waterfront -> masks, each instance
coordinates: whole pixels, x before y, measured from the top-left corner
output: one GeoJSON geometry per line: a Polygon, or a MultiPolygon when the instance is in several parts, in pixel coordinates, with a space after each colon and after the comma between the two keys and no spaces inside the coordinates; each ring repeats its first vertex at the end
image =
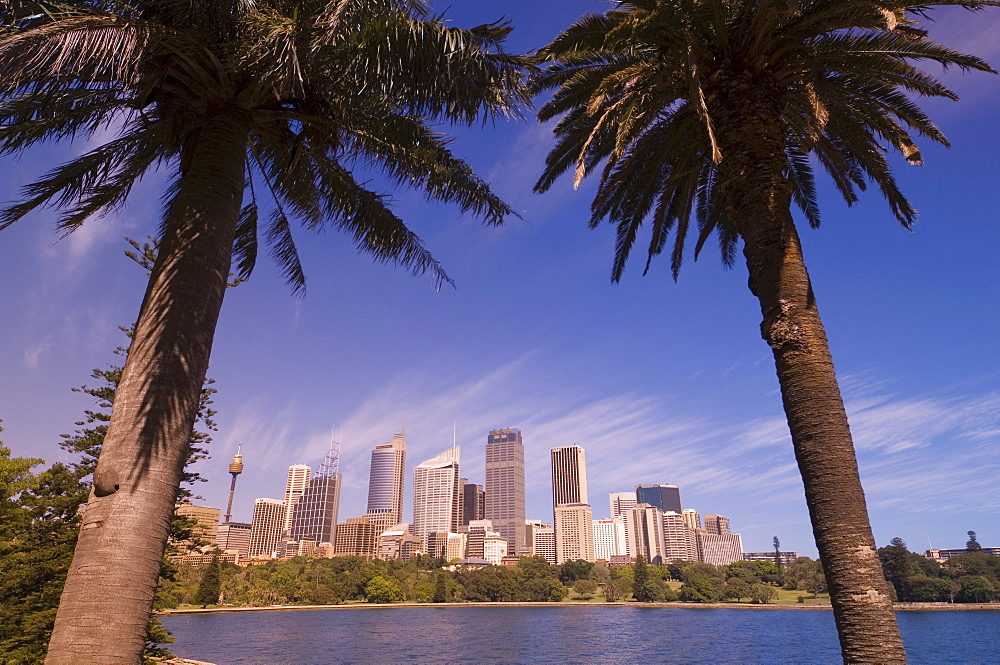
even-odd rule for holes
{"type": "MultiPolygon", "coordinates": [[[[562,606],[545,607],[510,606],[382,608],[351,610],[278,611],[165,616],[162,621],[178,640],[169,647],[179,656],[225,665],[303,665],[390,663],[403,662],[449,664],[630,664],[653,661],[659,665],[759,664],[824,665],[841,661],[832,614],[828,611],[704,609],[640,607],[562,606]]],[[[897,612],[911,665],[985,665],[995,662],[1000,640],[996,633],[997,613],[989,611],[939,612],[897,612]]]]}

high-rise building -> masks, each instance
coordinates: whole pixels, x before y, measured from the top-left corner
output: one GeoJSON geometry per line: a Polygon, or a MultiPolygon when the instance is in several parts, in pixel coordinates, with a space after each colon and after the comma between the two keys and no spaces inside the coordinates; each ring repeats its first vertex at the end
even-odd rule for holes
{"type": "Polygon", "coordinates": [[[580,559],[591,562],[595,562],[593,532],[593,516],[591,508],[588,504],[580,503],[559,504],[555,509],[555,520],[554,525],[556,545],[556,565],[566,562],[580,559]]]}
{"type": "Polygon", "coordinates": [[[624,511],[634,508],[637,502],[636,492],[632,491],[630,492],[613,492],[609,494],[610,512],[611,517],[618,517],[622,516],[624,511]]]}
{"type": "Polygon", "coordinates": [[[680,514],[682,513],[680,490],[678,486],[674,485],[658,485],[636,485],[636,492],[637,503],[644,503],[656,507],[662,512],[666,512],[671,511],[680,514]]]}
{"type": "Polygon", "coordinates": [[[340,443],[335,440],[320,466],[319,471],[311,477],[305,491],[295,505],[291,527],[291,537],[295,540],[310,539],[318,544],[330,543],[335,545],[340,493],[342,484],[342,475],[338,472],[340,449],[340,443]]]}
{"type": "Polygon", "coordinates": [[[394,435],[392,441],[377,445],[372,452],[368,500],[367,509],[369,513],[389,511],[391,525],[399,523],[402,519],[405,476],[406,450],[405,431],[394,435]]]}
{"type": "Polygon", "coordinates": [[[434,531],[457,532],[461,520],[459,496],[460,446],[455,446],[418,465],[414,470],[414,507],[413,536],[422,539],[429,533],[434,531]]]}
{"type": "Polygon", "coordinates": [[[189,503],[178,505],[175,511],[177,515],[190,518],[195,522],[192,526],[192,535],[198,539],[206,542],[209,546],[213,547],[217,545],[219,521],[221,509],[204,506],[195,506],[189,503]]]}
{"type": "Polygon", "coordinates": [[[286,521],[284,527],[285,534],[290,534],[291,530],[291,524],[295,506],[302,495],[305,491],[308,484],[311,472],[311,468],[307,465],[297,464],[288,467],[284,499],[286,506],[286,521]]]}
{"type": "Polygon", "coordinates": [[[611,556],[627,555],[626,535],[623,517],[612,517],[614,518],[593,520],[594,555],[596,560],[612,561],[611,556]]]}
{"type": "Polygon", "coordinates": [[[628,541],[628,553],[635,558],[642,556],[646,562],[661,565],[668,562],[665,558],[666,547],[664,542],[663,525],[663,513],[657,507],[639,503],[634,508],[624,511],[623,515],[626,523],[626,533],[628,541]]]}
{"type": "Polygon", "coordinates": [[[532,535],[532,555],[543,557],[551,565],[556,565],[556,549],[554,528],[549,525],[534,527],[532,535]]]}
{"type": "Polygon", "coordinates": [[[702,562],[718,566],[728,565],[734,562],[743,560],[742,542],[740,534],[714,534],[700,529],[697,533],[698,558],[702,562]]]}
{"type": "Polygon", "coordinates": [[[698,546],[696,532],[688,527],[682,515],[673,511],[665,511],[663,515],[663,529],[665,550],[664,555],[664,563],[669,563],[675,560],[699,561],[698,546]]]}
{"type": "Polygon", "coordinates": [[[525,534],[525,481],[524,450],[520,430],[513,428],[504,428],[489,431],[485,453],[485,519],[491,520],[503,539],[508,542],[508,555],[527,554],[529,549],[525,534]]]}
{"type": "Polygon", "coordinates": [[[485,514],[485,494],[483,486],[466,482],[462,484],[462,492],[463,498],[462,505],[463,511],[461,525],[467,525],[472,521],[486,519],[485,514]]]}
{"type": "Polygon", "coordinates": [[[369,560],[374,559],[377,553],[379,538],[384,530],[380,525],[374,524],[366,517],[360,518],[348,518],[345,523],[338,525],[336,533],[335,556],[357,556],[369,560]]]}
{"type": "Polygon", "coordinates": [[[218,545],[223,551],[232,550],[238,550],[241,557],[248,557],[250,546],[252,530],[252,524],[248,523],[224,522],[218,526],[217,539],[218,545]]]}
{"type": "Polygon", "coordinates": [[[283,500],[265,498],[259,498],[255,500],[249,548],[249,557],[272,556],[277,549],[284,528],[286,507],[283,500]]]}
{"type": "Polygon", "coordinates": [[[711,514],[705,516],[705,529],[709,534],[720,535],[728,535],[731,533],[730,529],[729,518],[725,516],[711,514]]]}
{"type": "Polygon", "coordinates": [[[533,533],[532,550],[532,555],[542,557],[551,565],[556,565],[556,552],[554,527],[550,526],[546,526],[535,529],[533,533]]]}
{"type": "Polygon", "coordinates": [[[702,528],[701,523],[701,518],[698,512],[693,509],[685,509],[681,512],[685,522],[689,528],[696,531],[702,528]]]}
{"type": "Polygon", "coordinates": [[[588,503],[585,457],[584,449],[576,445],[563,447],[556,447],[551,449],[551,465],[553,496],[553,507],[563,504],[582,503],[588,503]]]}

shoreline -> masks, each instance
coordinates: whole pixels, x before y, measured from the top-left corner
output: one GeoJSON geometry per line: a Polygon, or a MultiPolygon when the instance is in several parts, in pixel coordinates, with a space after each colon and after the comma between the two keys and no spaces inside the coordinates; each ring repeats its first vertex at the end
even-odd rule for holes
{"type": "MultiPolygon", "coordinates": [[[[651,603],[629,602],[571,602],[501,602],[401,603],[382,604],[366,603],[331,605],[284,605],[249,607],[179,608],[157,611],[156,616],[223,613],[281,611],[326,610],[362,610],[404,608],[507,607],[545,607],[554,608],[577,607],[620,607],[706,609],[771,610],[832,610],[830,603],[814,604],[761,604],[739,603],[693,603],[671,602],[651,603]]],[[[955,611],[1000,610],[1000,603],[907,603],[894,605],[894,611],[955,611]]]]}

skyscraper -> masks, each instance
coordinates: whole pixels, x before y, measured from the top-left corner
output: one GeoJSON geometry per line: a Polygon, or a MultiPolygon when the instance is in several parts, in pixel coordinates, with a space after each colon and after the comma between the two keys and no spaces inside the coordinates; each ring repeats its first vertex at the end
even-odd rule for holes
{"type": "Polygon", "coordinates": [[[249,557],[270,556],[276,550],[284,528],[286,507],[284,501],[270,498],[258,498],[255,502],[251,530],[249,550],[249,557]]]}
{"type": "Polygon", "coordinates": [[[413,535],[423,539],[430,532],[457,532],[461,520],[459,494],[460,446],[455,446],[414,468],[414,508],[413,535]]]}
{"type": "Polygon", "coordinates": [[[556,447],[551,449],[551,464],[553,496],[553,507],[563,504],[582,503],[588,503],[584,448],[576,445],[563,447],[556,447]]]}
{"type": "Polygon", "coordinates": [[[624,511],[634,508],[637,502],[636,492],[633,491],[629,492],[613,492],[609,494],[610,514],[612,518],[622,516],[624,511]]]}
{"type": "Polygon", "coordinates": [[[309,466],[301,464],[288,466],[284,499],[286,507],[286,518],[284,528],[286,534],[291,533],[291,524],[295,506],[302,495],[305,491],[308,484],[311,471],[309,466]]]}
{"type": "Polygon", "coordinates": [[[674,485],[658,485],[636,485],[636,492],[637,503],[644,503],[656,507],[663,512],[671,512],[682,513],[680,490],[678,486],[674,485]]]}
{"type": "Polygon", "coordinates": [[[494,527],[508,544],[508,555],[526,554],[530,548],[525,536],[525,483],[524,450],[520,430],[513,428],[504,428],[489,431],[485,454],[485,519],[492,520],[494,527]]]}
{"type": "Polygon", "coordinates": [[[340,443],[335,440],[316,474],[311,477],[305,491],[296,503],[291,524],[291,536],[293,540],[309,539],[318,543],[336,544],[336,532],[342,476],[338,471],[340,450],[340,443]]]}
{"type": "Polygon", "coordinates": [[[591,508],[588,504],[580,503],[559,504],[555,509],[555,521],[556,561],[557,565],[578,559],[591,562],[595,562],[593,523],[593,517],[591,508]]]}
{"type": "Polygon", "coordinates": [[[406,453],[405,431],[394,435],[392,441],[377,445],[372,452],[367,512],[373,514],[388,514],[387,520],[390,525],[394,525],[402,521],[405,475],[406,453]]]}
{"type": "Polygon", "coordinates": [[[720,535],[728,535],[731,533],[730,529],[729,518],[726,516],[711,514],[705,516],[705,529],[709,534],[720,535]]]}
{"type": "Polygon", "coordinates": [[[551,448],[551,469],[553,494],[554,526],[557,565],[569,560],[582,559],[594,562],[593,523],[593,516],[591,508],[587,502],[587,486],[584,448],[576,445],[551,448]]]}
{"type": "Polygon", "coordinates": [[[471,521],[486,519],[485,514],[485,494],[483,486],[466,482],[462,485],[463,499],[462,503],[463,513],[461,524],[468,525],[471,521]]]}
{"type": "Polygon", "coordinates": [[[597,560],[611,561],[613,556],[621,556],[627,554],[626,534],[623,516],[617,516],[609,519],[603,519],[593,520],[594,555],[597,560]]]}
{"type": "Polygon", "coordinates": [[[695,531],[701,529],[701,518],[698,512],[693,509],[685,509],[681,512],[685,522],[689,528],[695,531]]]}

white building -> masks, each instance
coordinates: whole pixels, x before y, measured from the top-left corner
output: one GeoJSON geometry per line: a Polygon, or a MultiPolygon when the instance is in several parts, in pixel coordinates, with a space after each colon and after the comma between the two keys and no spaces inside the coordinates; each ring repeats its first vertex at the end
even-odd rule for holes
{"type": "Polygon", "coordinates": [[[689,528],[682,515],[672,511],[663,512],[664,563],[679,559],[687,561],[699,561],[697,537],[695,531],[689,528]]]}
{"type": "Polygon", "coordinates": [[[284,533],[287,535],[291,533],[291,524],[295,506],[298,501],[305,491],[309,482],[311,471],[311,466],[300,464],[288,466],[284,499],[286,510],[286,515],[284,527],[284,533]]]}
{"type": "Polygon", "coordinates": [[[682,516],[688,527],[694,531],[696,531],[702,528],[701,523],[701,518],[698,512],[693,509],[684,509],[682,512],[682,516]]]}
{"type": "Polygon", "coordinates": [[[556,549],[554,528],[551,525],[535,526],[532,531],[532,555],[543,557],[551,565],[556,565],[556,549]]]}
{"type": "Polygon", "coordinates": [[[258,498],[255,502],[251,530],[249,550],[249,557],[273,556],[281,539],[286,517],[286,508],[283,501],[269,498],[258,498]]]}
{"type": "Polygon", "coordinates": [[[613,492],[609,494],[610,512],[611,517],[622,517],[625,510],[629,510],[635,508],[637,502],[635,490],[628,492],[613,492]]]}
{"type": "Polygon", "coordinates": [[[596,560],[611,561],[611,556],[627,555],[627,541],[624,521],[622,517],[615,517],[607,519],[593,520],[594,548],[594,555],[596,560]]]}
{"type": "Polygon", "coordinates": [[[459,475],[460,457],[460,446],[455,446],[414,468],[414,510],[413,535],[422,539],[430,532],[458,532],[461,521],[461,511],[459,475]]]}

